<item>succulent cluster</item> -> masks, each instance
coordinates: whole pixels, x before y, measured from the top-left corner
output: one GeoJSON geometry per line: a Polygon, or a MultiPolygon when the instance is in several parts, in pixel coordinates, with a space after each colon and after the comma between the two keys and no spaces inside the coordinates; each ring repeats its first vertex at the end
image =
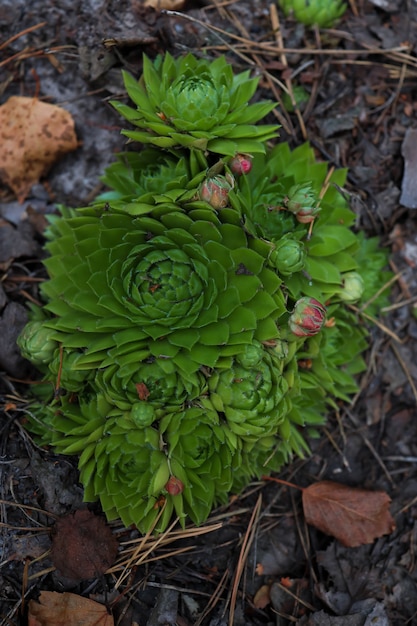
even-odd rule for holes
{"type": "Polygon", "coordinates": [[[346,3],[342,0],[278,0],[279,5],[284,12],[286,16],[292,15],[300,22],[308,26],[317,25],[324,28],[331,28],[344,13],[347,7],[346,3]]]}
{"type": "MultiPolygon", "coordinates": [[[[328,406],[356,391],[355,375],[365,367],[361,355],[367,346],[366,330],[349,305],[365,303],[381,285],[386,257],[376,242],[351,231],[355,217],[333,183],[343,186],[345,171],[334,172],[325,187],[327,164],[317,162],[308,143],[291,152],[285,142],[269,148],[265,142],[277,135],[277,127],[255,124],[274,107],[270,102],[249,104],[258,84],[247,72],[235,75],[223,58],[210,62],[189,55],[176,61],[169,54],[153,63],[145,57],[143,77],[138,81],[126,74],[124,82],[135,107],[114,103],[118,111],[140,130],[124,131],[128,137],[147,145],[141,152],[124,152],[102,177],[109,190],[89,207],[63,211],[49,220],[46,267],[50,278],[40,286],[44,307],[32,309],[32,317],[18,341],[23,354],[42,371],[45,383],[36,385],[37,400],[29,413],[29,428],[59,453],[80,455],[79,467],[87,501],[99,499],[109,519],[120,517],[126,525],[134,524],[143,531],[165,529],[174,514],[184,523],[188,518],[198,524],[205,520],[213,507],[260,475],[279,469],[294,454],[309,453],[303,434],[313,435],[328,406]]],[[[376,311],[381,296],[371,303],[376,311]]]]}

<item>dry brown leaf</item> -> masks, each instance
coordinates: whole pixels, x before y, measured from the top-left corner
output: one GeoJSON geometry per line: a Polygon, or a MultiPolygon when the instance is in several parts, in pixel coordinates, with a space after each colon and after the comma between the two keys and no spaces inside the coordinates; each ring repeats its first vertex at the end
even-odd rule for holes
{"type": "Polygon", "coordinates": [[[51,557],[54,565],[62,575],[74,581],[78,581],[95,577],[104,573],[114,562],[118,549],[118,542],[103,518],[95,515],[86,509],[74,512],[58,519],[53,528],[51,557]]]}
{"type": "Polygon", "coordinates": [[[395,523],[389,511],[390,497],[383,491],[371,491],[355,488],[329,481],[321,481],[303,489],[302,496],[304,513],[306,521],[323,532],[336,538],[346,547],[355,547],[373,542],[376,538],[389,533],[395,529],[395,523]]]}
{"type": "Polygon", "coordinates": [[[106,607],[89,599],[68,592],[62,593],[55,592],[41,591],[39,601],[32,600],[29,602],[28,617],[28,626],[114,626],[114,621],[112,616],[108,614],[106,607]]]}
{"type": "Polygon", "coordinates": [[[33,185],[39,181],[41,177],[45,175],[56,160],[66,153],[77,148],[77,139],[75,133],[73,119],[69,112],[57,106],[42,102],[35,98],[12,96],[0,108],[0,143],[2,147],[0,154],[0,177],[15,193],[19,202],[23,202],[33,185]]]}
{"type": "Polygon", "coordinates": [[[143,5],[145,7],[151,7],[158,10],[181,10],[185,4],[185,0],[144,0],[143,5]]]}

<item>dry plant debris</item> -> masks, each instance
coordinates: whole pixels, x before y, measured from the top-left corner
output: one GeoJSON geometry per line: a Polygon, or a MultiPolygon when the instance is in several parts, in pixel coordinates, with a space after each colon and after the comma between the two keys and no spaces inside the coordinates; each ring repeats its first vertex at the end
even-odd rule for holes
{"type": "Polygon", "coordinates": [[[113,626],[114,622],[113,618],[108,612],[105,606],[89,599],[78,595],[66,592],[61,594],[57,592],[42,591],[38,601],[31,600],[29,604],[28,621],[28,626],[113,626]]]}
{"type": "Polygon", "coordinates": [[[145,7],[150,7],[157,10],[179,10],[183,9],[185,4],[185,0],[144,0],[143,5],[145,7]]]}
{"type": "Polygon", "coordinates": [[[302,498],[303,510],[306,522],[326,534],[336,538],[343,545],[347,547],[356,547],[371,543],[380,536],[390,533],[397,528],[389,510],[390,498],[384,491],[372,491],[354,487],[327,480],[320,481],[303,488],[278,478],[264,476],[265,480],[302,490],[302,498]]]}
{"type": "Polygon", "coordinates": [[[57,520],[53,528],[52,551],[52,559],[55,566],[62,575],[74,581],[79,581],[99,576],[112,566],[116,558],[118,547],[118,542],[105,522],[103,518],[96,516],[86,509],[76,511],[57,520]]]}
{"type": "Polygon", "coordinates": [[[32,186],[36,183],[46,174],[57,159],[66,153],[76,149],[78,145],[72,117],[67,111],[54,105],[43,102],[35,98],[12,96],[0,108],[0,138],[2,145],[2,150],[0,154],[0,177],[15,193],[19,202],[23,202],[29,193],[32,186]]]}
{"type": "Polygon", "coordinates": [[[392,532],[395,528],[395,523],[389,511],[390,497],[382,491],[372,491],[355,488],[329,481],[322,481],[311,485],[303,490],[302,494],[303,508],[306,521],[323,532],[336,538],[346,547],[357,547],[361,545],[371,543],[378,537],[392,532]]]}

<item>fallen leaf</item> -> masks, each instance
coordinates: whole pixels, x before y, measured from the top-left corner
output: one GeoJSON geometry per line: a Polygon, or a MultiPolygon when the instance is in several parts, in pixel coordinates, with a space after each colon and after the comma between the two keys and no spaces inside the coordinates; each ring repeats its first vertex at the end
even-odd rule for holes
{"type": "Polygon", "coordinates": [[[323,532],[336,538],[346,547],[355,547],[373,542],[376,538],[389,533],[395,529],[395,523],[389,511],[390,497],[384,492],[355,488],[329,481],[321,481],[303,489],[302,494],[303,508],[306,521],[323,532]]]}
{"type": "Polygon", "coordinates": [[[57,106],[42,102],[35,98],[12,96],[0,108],[0,141],[2,148],[0,155],[0,177],[15,193],[19,201],[23,203],[33,184],[37,183],[48,171],[55,161],[67,152],[75,150],[78,144],[74,129],[74,121],[69,112],[57,106]]]}
{"type": "Polygon", "coordinates": [[[261,586],[255,594],[253,601],[253,605],[258,609],[263,609],[268,606],[271,602],[270,593],[270,586],[265,584],[261,586]]]}
{"type": "Polygon", "coordinates": [[[62,593],[45,591],[41,591],[39,601],[30,600],[28,610],[28,626],[114,626],[113,616],[109,615],[105,606],[89,599],[68,592],[62,593]]]}
{"type": "Polygon", "coordinates": [[[151,7],[158,10],[181,10],[185,4],[185,0],[146,0],[142,3],[144,7],[151,7]]]}
{"type": "Polygon", "coordinates": [[[77,511],[58,519],[53,528],[53,532],[51,556],[54,565],[62,575],[74,581],[92,578],[103,574],[114,562],[118,549],[118,543],[104,519],[91,513],[86,509],[77,511]]]}

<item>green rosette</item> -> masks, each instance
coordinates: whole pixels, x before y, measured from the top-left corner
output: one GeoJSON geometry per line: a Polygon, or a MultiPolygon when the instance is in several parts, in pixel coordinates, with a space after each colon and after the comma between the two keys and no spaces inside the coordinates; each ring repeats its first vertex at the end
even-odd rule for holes
{"type": "Polygon", "coordinates": [[[328,174],[328,165],[317,161],[308,143],[293,151],[284,143],[268,150],[265,141],[276,135],[276,126],[254,126],[274,106],[270,103],[249,104],[258,83],[246,72],[236,75],[222,57],[212,63],[189,55],[177,60],[168,55],[153,62],[145,57],[143,75],[139,82],[125,73],[126,86],[136,109],[118,103],[114,106],[137,128],[124,133],[147,146],[143,153],[122,153],[102,178],[110,188],[90,207],[74,210],[62,208],[62,215],[49,217],[46,268],[50,278],[39,287],[45,306],[32,309],[31,320],[18,340],[23,354],[39,368],[45,378],[34,388],[39,400],[28,412],[29,428],[59,453],[79,455],[79,467],[86,500],[99,500],[108,519],[120,518],[126,526],[133,524],[144,532],[165,530],[175,515],[183,526],[188,519],[202,524],[214,506],[265,473],[278,470],[295,454],[303,457],[309,450],[304,437],[314,435],[327,410],[357,391],[356,375],[363,370],[367,336],[360,314],[362,307],[373,316],[386,301],[386,292],[373,297],[390,275],[383,271],[387,253],[378,249],[378,241],[352,232],[355,216],[339,192],[347,173],[342,170],[328,174]]]}
{"type": "Polygon", "coordinates": [[[182,505],[174,501],[174,507],[178,515],[185,514],[198,525],[206,519],[214,505],[227,502],[233,480],[234,471],[240,466],[242,443],[217,411],[201,406],[192,406],[177,413],[170,414],[160,420],[160,430],[167,445],[170,472],[183,483],[184,489],[181,495],[182,505]]]}
{"type": "Polygon", "coordinates": [[[116,206],[115,201],[153,203],[154,196],[160,194],[161,190],[168,191],[178,188],[184,190],[189,186],[190,172],[187,161],[183,158],[178,159],[155,150],[149,149],[140,152],[126,152],[117,155],[117,160],[105,169],[105,173],[101,178],[102,182],[112,190],[100,194],[100,200],[112,201],[112,207],[116,206]]]}
{"type": "Polygon", "coordinates": [[[152,425],[138,425],[133,411],[123,412],[115,409],[100,392],[93,399],[84,400],[77,406],[64,399],[62,410],[50,410],[48,424],[53,433],[52,442],[57,452],[64,454],[79,454],[80,479],[84,486],[86,501],[99,500],[108,519],[121,518],[126,527],[133,524],[145,533],[152,529],[163,531],[175,513],[183,524],[187,516],[197,524],[205,520],[214,504],[226,501],[233,481],[233,470],[240,465],[240,441],[220,419],[216,412],[194,407],[167,414],[152,425]],[[170,493],[169,480],[174,476],[181,486],[177,493],[170,493]]]}
{"type": "Polygon", "coordinates": [[[339,301],[344,293],[345,278],[355,272],[359,275],[359,281],[364,283],[364,290],[360,300],[364,301],[371,291],[375,292],[377,283],[383,281],[387,273],[381,273],[387,258],[385,250],[377,250],[377,242],[356,234],[352,231],[355,215],[337,189],[345,184],[346,170],[337,170],[327,177],[328,167],[326,163],[317,162],[313,151],[309,144],[304,144],[291,152],[287,143],[281,143],[273,149],[267,157],[259,155],[254,158],[252,171],[246,176],[239,179],[236,195],[248,229],[275,244],[276,250],[271,256],[271,264],[274,264],[280,250],[288,251],[288,264],[294,240],[302,252],[302,267],[294,266],[285,276],[285,288],[290,298],[294,300],[304,296],[310,296],[321,302],[339,301]],[[318,211],[314,217],[314,224],[299,222],[295,211],[313,206],[318,205],[318,211]],[[321,200],[319,197],[326,180],[329,185],[321,200]],[[369,263],[363,262],[369,249],[369,263]],[[290,196],[297,207],[291,205],[290,196]],[[303,195],[306,203],[303,207],[303,195]]]}
{"type": "Polygon", "coordinates": [[[127,211],[132,214],[140,215],[148,212],[152,206],[160,204],[178,202],[183,204],[197,198],[199,187],[204,180],[208,166],[207,159],[201,151],[191,149],[187,157],[175,158],[167,154],[154,149],[146,149],[139,153],[133,152],[119,153],[117,161],[109,166],[102,177],[102,181],[112,189],[100,195],[95,202],[95,206],[108,207],[110,202],[112,210],[127,211]]]}
{"type": "Polygon", "coordinates": [[[252,238],[241,228],[238,214],[233,209],[223,209],[220,219],[211,209],[197,208],[186,211],[180,207],[161,204],[146,215],[135,216],[93,208],[54,223],[54,238],[47,246],[51,256],[45,262],[51,279],[42,285],[42,293],[47,302],[45,309],[55,316],[44,323],[60,337],[64,348],[79,348],[84,352],[78,363],[79,368],[105,367],[109,362],[108,351],[112,349],[112,356],[135,350],[146,358],[172,359],[176,366],[188,374],[196,371],[202,366],[214,367],[223,349],[258,341],[272,340],[279,336],[277,321],[286,310],[280,279],[267,263],[271,245],[252,238]]]}
{"type": "Polygon", "coordinates": [[[300,22],[308,26],[317,25],[324,28],[331,28],[344,13],[347,6],[343,0],[278,0],[279,5],[287,16],[292,15],[300,22]]]}
{"type": "Polygon", "coordinates": [[[288,344],[282,341],[276,350],[268,349],[255,341],[246,347],[244,352],[236,356],[227,368],[216,367],[210,374],[208,381],[208,395],[204,402],[207,406],[212,406],[225,417],[227,423],[232,431],[246,444],[255,445],[260,438],[277,432],[288,410],[288,404],[286,396],[289,389],[288,380],[282,375],[288,352],[288,344]]]}
{"type": "Polygon", "coordinates": [[[122,354],[116,349],[111,349],[106,360],[109,364],[99,369],[95,376],[96,385],[107,399],[123,410],[129,410],[132,405],[141,401],[158,409],[177,408],[187,402],[191,402],[206,390],[206,379],[200,371],[194,372],[185,377],[181,373],[170,359],[157,359],[152,355],[143,361],[138,361],[138,353],[134,350],[122,354]]]}
{"type": "Polygon", "coordinates": [[[255,124],[272,110],[276,104],[269,102],[247,104],[255,93],[259,79],[250,77],[249,70],[235,75],[223,56],[211,62],[190,55],[177,59],[166,53],[163,59],[159,56],[154,63],[147,56],[143,57],[143,77],[138,81],[125,71],[124,75],[125,87],[137,109],[118,102],[112,103],[116,110],[132,124],[142,130],[122,131],[126,136],[136,141],[166,149],[191,148],[233,157],[237,153],[256,153],[265,151],[265,141],[277,136],[278,126],[272,125],[256,126],[255,124]]]}

